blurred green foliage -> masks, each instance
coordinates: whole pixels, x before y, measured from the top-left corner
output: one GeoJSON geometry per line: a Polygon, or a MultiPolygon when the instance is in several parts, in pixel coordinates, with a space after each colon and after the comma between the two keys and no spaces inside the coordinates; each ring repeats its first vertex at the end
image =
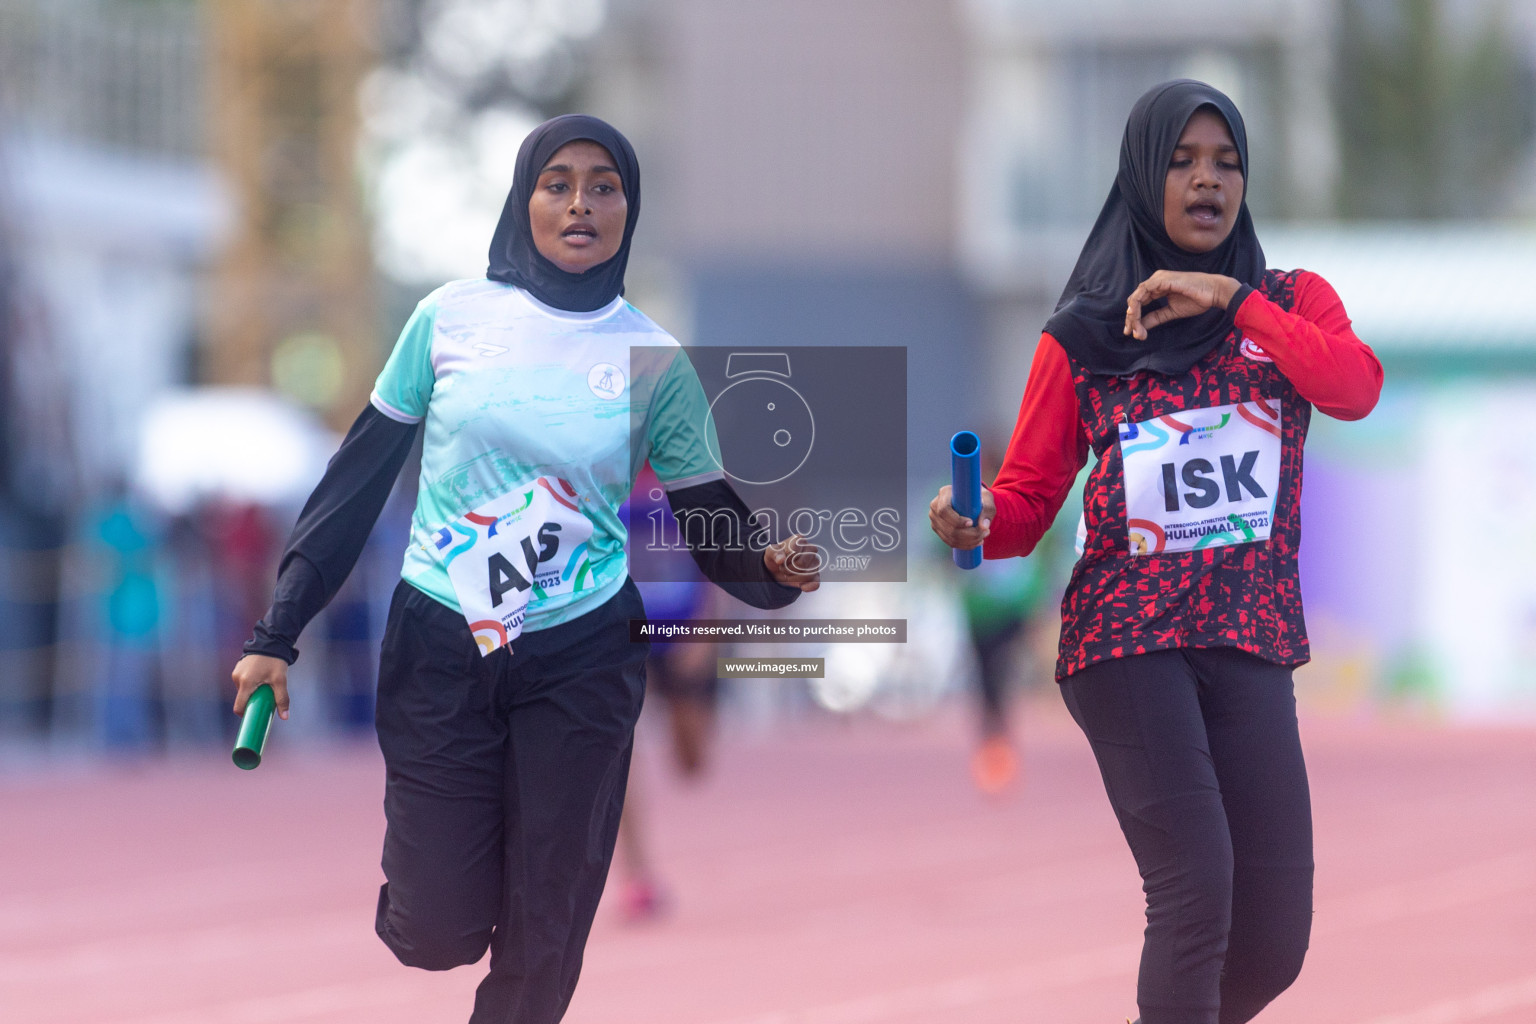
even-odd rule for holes
{"type": "MultiPolygon", "coordinates": [[[[1338,191],[1340,214],[1346,218],[1383,219],[1495,218],[1510,211],[1517,170],[1536,133],[1536,75],[1515,42],[1502,8],[1490,5],[1481,25],[1458,20],[1441,0],[1342,0],[1336,45],[1338,49],[1335,101],[1340,131],[1342,173],[1338,191]]],[[[1465,19],[1465,4],[1455,8],[1465,19]]]]}

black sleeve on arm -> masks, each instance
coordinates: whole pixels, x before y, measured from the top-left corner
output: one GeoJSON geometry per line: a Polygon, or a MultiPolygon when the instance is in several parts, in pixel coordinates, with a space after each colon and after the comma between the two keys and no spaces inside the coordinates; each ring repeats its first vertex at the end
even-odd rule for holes
{"type": "Polygon", "coordinates": [[[1234,293],[1224,310],[1226,321],[1230,326],[1234,322],[1237,311],[1250,294],[1255,290],[1251,285],[1243,283],[1234,293]]]}
{"type": "Polygon", "coordinates": [[[753,524],[752,514],[740,497],[725,480],[716,480],[668,492],[669,504],[679,523],[679,530],[694,560],[707,578],[733,597],[761,610],[785,607],[800,596],[800,589],[783,585],[775,581],[763,560],[763,548],[752,548],[748,542],[753,524]]]}
{"type": "Polygon", "coordinates": [[[412,447],[418,425],[397,422],[368,405],[354,423],[299,516],[280,563],[273,604],[243,647],[245,653],[278,657],[291,664],[298,656],[294,644],[305,625],[334,597],[355,564],[412,447]]]}

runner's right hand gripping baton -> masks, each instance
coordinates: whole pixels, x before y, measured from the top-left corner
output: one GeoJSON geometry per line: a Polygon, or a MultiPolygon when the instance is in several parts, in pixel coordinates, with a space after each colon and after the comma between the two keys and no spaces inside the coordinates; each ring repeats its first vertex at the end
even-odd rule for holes
{"type": "MultiPolygon", "coordinates": [[[[963,430],[953,436],[950,444],[952,460],[952,506],[958,514],[979,523],[982,509],[981,497],[980,444],[978,435],[971,431],[963,430]]],[[[952,553],[955,564],[962,569],[976,569],[982,561],[982,550],[980,546],[968,550],[954,549],[952,553]]]]}
{"type": "Polygon", "coordinates": [[[261,763],[263,750],[268,737],[275,709],[275,697],[271,685],[263,683],[253,692],[246,706],[232,756],[233,764],[244,770],[254,769],[261,763]]]}

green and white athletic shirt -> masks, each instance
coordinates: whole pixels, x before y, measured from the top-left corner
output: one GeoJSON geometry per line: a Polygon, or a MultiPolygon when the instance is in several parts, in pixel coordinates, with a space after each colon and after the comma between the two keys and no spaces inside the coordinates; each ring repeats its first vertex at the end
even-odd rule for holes
{"type": "MultiPolygon", "coordinates": [[[[484,279],[450,282],[422,300],[406,325],[374,388],[370,401],[381,413],[402,423],[426,422],[420,486],[402,578],[447,606],[463,612],[449,569],[456,551],[473,544],[477,523],[496,529],[497,518],[538,498],[551,511],[537,536],[521,541],[530,563],[539,562],[522,630],[539,630],[576,618],[613,596],[627,578],[626,529],[618,514],[647,458],[669,491],[724,477],[707,448],[713,428],[706,398],[691,364],[675,339],[621,298],[589,314],[546,307],[522,288],[484,279]],[[647,346],[642,366],[631,366],[631,346],[647,346]]],[[[522,583],[515,567],[504,573],[522,583]]]]}

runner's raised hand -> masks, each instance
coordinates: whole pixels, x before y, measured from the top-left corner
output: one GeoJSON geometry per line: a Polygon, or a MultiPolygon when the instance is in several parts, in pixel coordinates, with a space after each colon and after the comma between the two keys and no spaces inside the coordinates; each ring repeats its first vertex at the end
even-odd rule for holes
{"type": "Polygon", "coordinates": [[[1170,321],[1196,315],[1212,308],[1225,308],[1241,286],[1237,280],[1221,275],[1192,272],[1158,270],[1138,286],[1127,299],[1127,309],[1123,333],[1144,341],[1150,329],[1170,321]],[[1165,297],[1168,304],[1143,314],[1144,305],[1165,297]]]}

